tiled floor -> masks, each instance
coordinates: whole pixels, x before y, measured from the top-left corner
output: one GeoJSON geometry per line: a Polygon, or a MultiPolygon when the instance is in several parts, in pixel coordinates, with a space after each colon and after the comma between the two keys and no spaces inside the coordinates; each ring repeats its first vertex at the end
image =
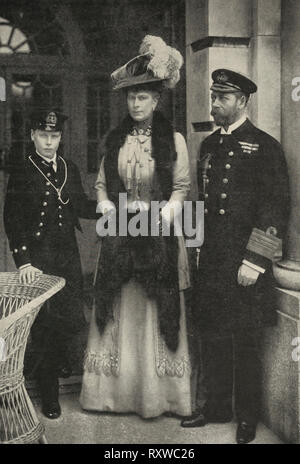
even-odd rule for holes
{"type": "MultiPolygon", "coordinates": [[[[45,424],[47,440],[51,444],[149,444],[153,443],[160,444],[234,444],[236,423],[222,424],[210,424],[202,428],[190,429],[181,428],[179,419],[166,417],[144,420],[136,415],[99,413],[92,413],[82,410],[78,401],[79,393],[61,394],[60,401],[63,413],[58,420],[49,420],[40,413],[39,399],[34,399],[34,403],[41,420],[45,424]]],[[[256,440],[252,443],[261,444],[283,444],[276,436],[263,425],[259,423],[256,440]]]]}

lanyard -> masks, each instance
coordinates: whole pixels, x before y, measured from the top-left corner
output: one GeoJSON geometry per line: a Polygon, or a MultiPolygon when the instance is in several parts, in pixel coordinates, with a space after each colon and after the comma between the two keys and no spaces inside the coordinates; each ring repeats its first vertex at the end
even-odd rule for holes
{"type": "Polygon", "coordinates": [[[56,191],[58,198],[58,199],[63,205],[67,205],[68,204],[70,200],[64,201],[62,200],[61,195],[63,189],[66,183],[67,179],[67,166],[65,161],[62,157],[58,157],[63,161],[65,169],[65,176],[64,181],[61,187],[59,188],[56,187],[51,181],[43,172],[32,159],[30,155],[29,158],[32,163],[36,168],[42,175],[50,184],[54,189],[56,191]]]}

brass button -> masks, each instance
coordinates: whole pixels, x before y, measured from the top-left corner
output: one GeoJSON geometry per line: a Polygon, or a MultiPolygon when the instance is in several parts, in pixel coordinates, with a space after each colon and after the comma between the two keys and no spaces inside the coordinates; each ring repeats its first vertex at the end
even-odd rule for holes
{"type": "Polygon", "coordinates": [[[226,184],[228,183],[228,178],[223,178],[223,183],[226,184]]]}
{"type": "Polygon", "coordinates": [[[58,227],[62,227],[62,223],[57,224],[60,226],[58,227]]]}
{"type": "Polygon", "coordinates": [[[212,165],[210,163],[208,166],[208,169],[211,169],[212,167],[212,165]]]}
{"type": "Polygon", "coordinates": [[[209,182],[209,179],[208,178],[205,180],[206,184],[210,183],[209,182]]]}
{"type": "Polygon", "coordinates": [[[18,253],[18,249],[14,249],[14,253],[18,253]]]}
{"type": "Polygon", "coordinates": [[[208,196],[208,193],[205,193],[205,198],[208,198],[209,194],[208,196]]]}
{"type": "Polygon", "coordinates": [[[47,175],[48,179],[51,175],[51,173],[48,172],[47,175]]]}
{"type": "Polygon", "coordinates": [[[225,214],[225,210],[224,209],[220,209],[219,212],[220,215],[224,215],[225,214]]]}
{"type": "Polygon", "coordinates": [[[63,206],[59,205],[58,208],[60,210],[63,208],[61,207],[63,206]]]}
{"type": "Polygon", "coordinates": [[[208,214],[208,209],[205,209],[204,212],[206,214],[208,214]]]}
{"type": "Polygon", "coordinates": [[[27,250],[27,247],[26,246],[22,246],[22,250],[25,251],[27,250]]]}
{"type": "Polygon", "coordinates": [[[62,217],[62,215],[59,215],[60,220],[62,217]]]}
{"type": "Polygon", "coordinates": [[[230,157],[234,156],[234,152],[232,151],[231,150],[228,154],[230,157]]]}
{"type": "Polygon", "coordinates": [[[39,227],[43,227],[44,224],[41,222],[39,225],[39,227]]]}
{"type": "Polygon", "coordinates": [[[43,206],[47,206],[49,204],[47,202],[43,202],[43,206]]]}
{"type": "Polygon", "coordinates": [[[226,199],[227,198],[227,194],[226,193],[222,193],[221,196],[222,199],[226,199]]]}
{"type": "Polygon", "coordinates": [[[51,185],[50,182],[47,181],[46,184],[46,186],[50,186],[51,185]]]}
{"type": "Polygon", "coordinates": [[[42,217],[43,215],[44,217],[45,213],[43,210],[40,214],[41,214],[42,217]]]}
{"type": "Polygon", "coordinates": [[[36,235],[37,236],[39,237],[41,234],[40,232],[37,232],[36,235]]]}
{"type": "Polygon", "coordinates": [[[231,165],[230,164],[226,164],[225,167],[227,170],[231,169],[231,165]]]}
{"type": "Polygon", "coordinates": [[[48,192],[47,190],[45,193],[46,196],[49,196],[50,194],[49,190],[48,192]]]}

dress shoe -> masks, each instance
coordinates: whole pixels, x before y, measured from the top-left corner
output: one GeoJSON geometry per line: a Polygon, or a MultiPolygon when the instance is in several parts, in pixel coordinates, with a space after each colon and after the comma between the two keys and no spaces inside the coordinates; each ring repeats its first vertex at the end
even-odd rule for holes
{"type": "Polygon", "coordinates": [[[256,426],[245,421],[241,421],[238,425],[236,437],[236,440],[238,444],[246,444],[254,440],[256,435],[256,426]]]}
{"type": "Polygon", "coordinates": [[[59,393],[59,384],[58,379],[56,374],[52,373],[49,376],[49,373],[40,371],[37,379],[37,383],[40,391],[41,397],[42,407],[42,411],[45,416],[50,419],[55,419],[61,416],[61,409],[58,401],[59,393]]]}
{"type": "Polygon", "coordinates": [[[48,402],[50,403],[42,401],[42,412],[47,418],[52,419],[57,419],[61,414],[61,408],[58,401],[48,402]]]}
{"type": "Polygon", "coordinates": [[[185,417],[181,422],[181,426],[185,428],[200,427],[202,427],[206,425],[208,421],[203,411],[197,411],[190,416],[185,417]]]}

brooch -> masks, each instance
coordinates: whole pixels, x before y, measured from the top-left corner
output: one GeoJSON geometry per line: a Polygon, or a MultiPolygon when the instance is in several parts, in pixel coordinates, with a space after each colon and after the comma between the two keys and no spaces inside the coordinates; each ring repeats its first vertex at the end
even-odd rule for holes
{"type": "Polygon", "coordinates": [[[133,128],[130,134],[130,135],[135,136],[144,135],[148,137],[152,135],[152,128],[153,127],[149,126],[145,129],[143,129],[133,128]]]}

